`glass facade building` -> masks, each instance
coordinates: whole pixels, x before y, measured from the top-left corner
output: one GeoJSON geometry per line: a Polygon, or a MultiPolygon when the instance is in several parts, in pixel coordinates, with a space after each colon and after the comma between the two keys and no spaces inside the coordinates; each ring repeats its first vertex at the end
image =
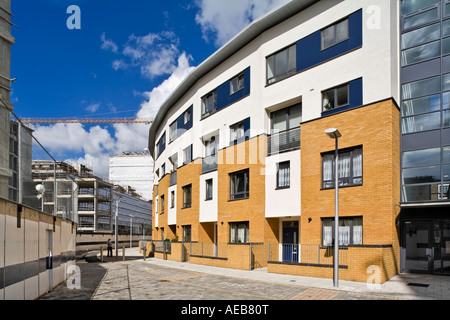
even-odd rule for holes
{"type": "Polygon", "coordinates": [[[450,0],[400,0],[400,21],[401,107],[401,262],[401,272],[414,272],[438,274],[450,274],[450,196],[449,192],[450,176],[450,0]]]}

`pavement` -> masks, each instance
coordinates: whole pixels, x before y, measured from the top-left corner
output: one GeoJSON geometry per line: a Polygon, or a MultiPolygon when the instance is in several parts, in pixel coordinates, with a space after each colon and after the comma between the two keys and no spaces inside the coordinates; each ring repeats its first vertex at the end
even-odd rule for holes
{"type": "Polygon", "coordinates": [[[126,250],[125,257],[106,257],[106,251],[101,263],[101,255],[97,252],[84,253],[78,256],[77,262],[80,272],[81,285],[79,289],[70,289],[67,283],[62,284],[51,292],[41,297],[40,300],[118,300],[191,301],[253,301],[340,300],[450,300],[450,277],[418,274],[400,274],[380,285],[340,280],[338,288],[333,287],[333,279],[326,279],[268,273],[266,268],[249,271],[198,265],[187,262],[177,262],[146,257],[145,262],[137,247],[126,250]]]}

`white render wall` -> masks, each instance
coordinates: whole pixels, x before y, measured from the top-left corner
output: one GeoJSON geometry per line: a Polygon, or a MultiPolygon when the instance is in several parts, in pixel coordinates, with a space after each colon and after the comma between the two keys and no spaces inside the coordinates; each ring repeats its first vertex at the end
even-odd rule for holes
{"type": "Polygon", "coordinates": [[[266,198],[265,205],[265,217],[267,218],[284,217],[289,216],[293,217],[301,215],[301,200],[300,167],[301,167],[300,162],[301,150],[297,150],[271,156],[266,158],[265,186],[266,186],[265,191],[266,198]],[[286,161],[290,161],[290,187],[285,189],[276,189],[277,183],[277,164],[286,161]]]}
{"type": "Polygon", "coordinates": [[[363,77],[363,103],[367,104],[392,97],[398,101],[398,29],[398,2],[390,0],[346,0],[340,2],[322,1],[260,35],[237,53],[199,80],[167,114],[165,120],[165,125],[161,125],[158,129],[155,141],[159,141],[164,129],[166,133],[166,148],[162,155],[155,160],[155,171],[165,162],[169,165],[168,157],[178,152],[178,159],[183,159],[182,150],[193,143],[193,159],[204,157],[204,148],[202,142],[202,137],[218,130],[220,136],[219,149],[229,145],[229,126],[251,116],[251,137],[268,132],[270,125],[268,111],[273,111],[299,101],[303,102],[303,122],[321,117],[321,91],[361,77],[363,77]],[[363,47],[266,87],[266,57],[295,42],[360,9],[363,9],[363,47]],[[226,81],[251,66],[251,88],[250,95],[201,121],[201,97],[213,90],[226,81]],[[174,141],[169,143],[169,125],[191,105],[193,105],[193,127],[174,141]]]}

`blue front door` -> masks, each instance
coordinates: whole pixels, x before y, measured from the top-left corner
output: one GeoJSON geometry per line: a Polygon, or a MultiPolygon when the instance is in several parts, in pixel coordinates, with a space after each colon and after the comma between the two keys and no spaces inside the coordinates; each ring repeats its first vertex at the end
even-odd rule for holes
{"type": "Polygon", "coordinates": [[[283,233],[282,246],[283,262],[298,262],[299,247],[298,244],[298,221],[283,221],[283,233]]]}

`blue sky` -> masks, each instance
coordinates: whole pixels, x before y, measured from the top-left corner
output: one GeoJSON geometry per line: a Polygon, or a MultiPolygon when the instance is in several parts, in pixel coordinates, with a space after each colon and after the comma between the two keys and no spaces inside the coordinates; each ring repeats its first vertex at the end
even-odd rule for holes
{"type": "MultiPolygon", "coordinates": [[[[13,23],[19,27],[11,29],[16,42],[12,47],[11,78],[17,78],[11,97],[15,113],[21,117],[69,117],[73,116],[116,117],[137,116],[147,118],[153,118],[160,105],[185,76],[255,19],[290,0],[182,0],[176,1],[130,0],[12,0],[13,23]],[[67,13],[67,9],[71,4],[80,7],[81,29],[70,30],[66,23],[73,13],[67,13]]],[[[83,163],[93,168],[97,173],[108,176],[108,157],[125,151],[142,151],[147,145],[148,125],[111,124],[107,125],[76,125],[57,124],[37,127],[35,135],[56,159],[83,163]]]]}

